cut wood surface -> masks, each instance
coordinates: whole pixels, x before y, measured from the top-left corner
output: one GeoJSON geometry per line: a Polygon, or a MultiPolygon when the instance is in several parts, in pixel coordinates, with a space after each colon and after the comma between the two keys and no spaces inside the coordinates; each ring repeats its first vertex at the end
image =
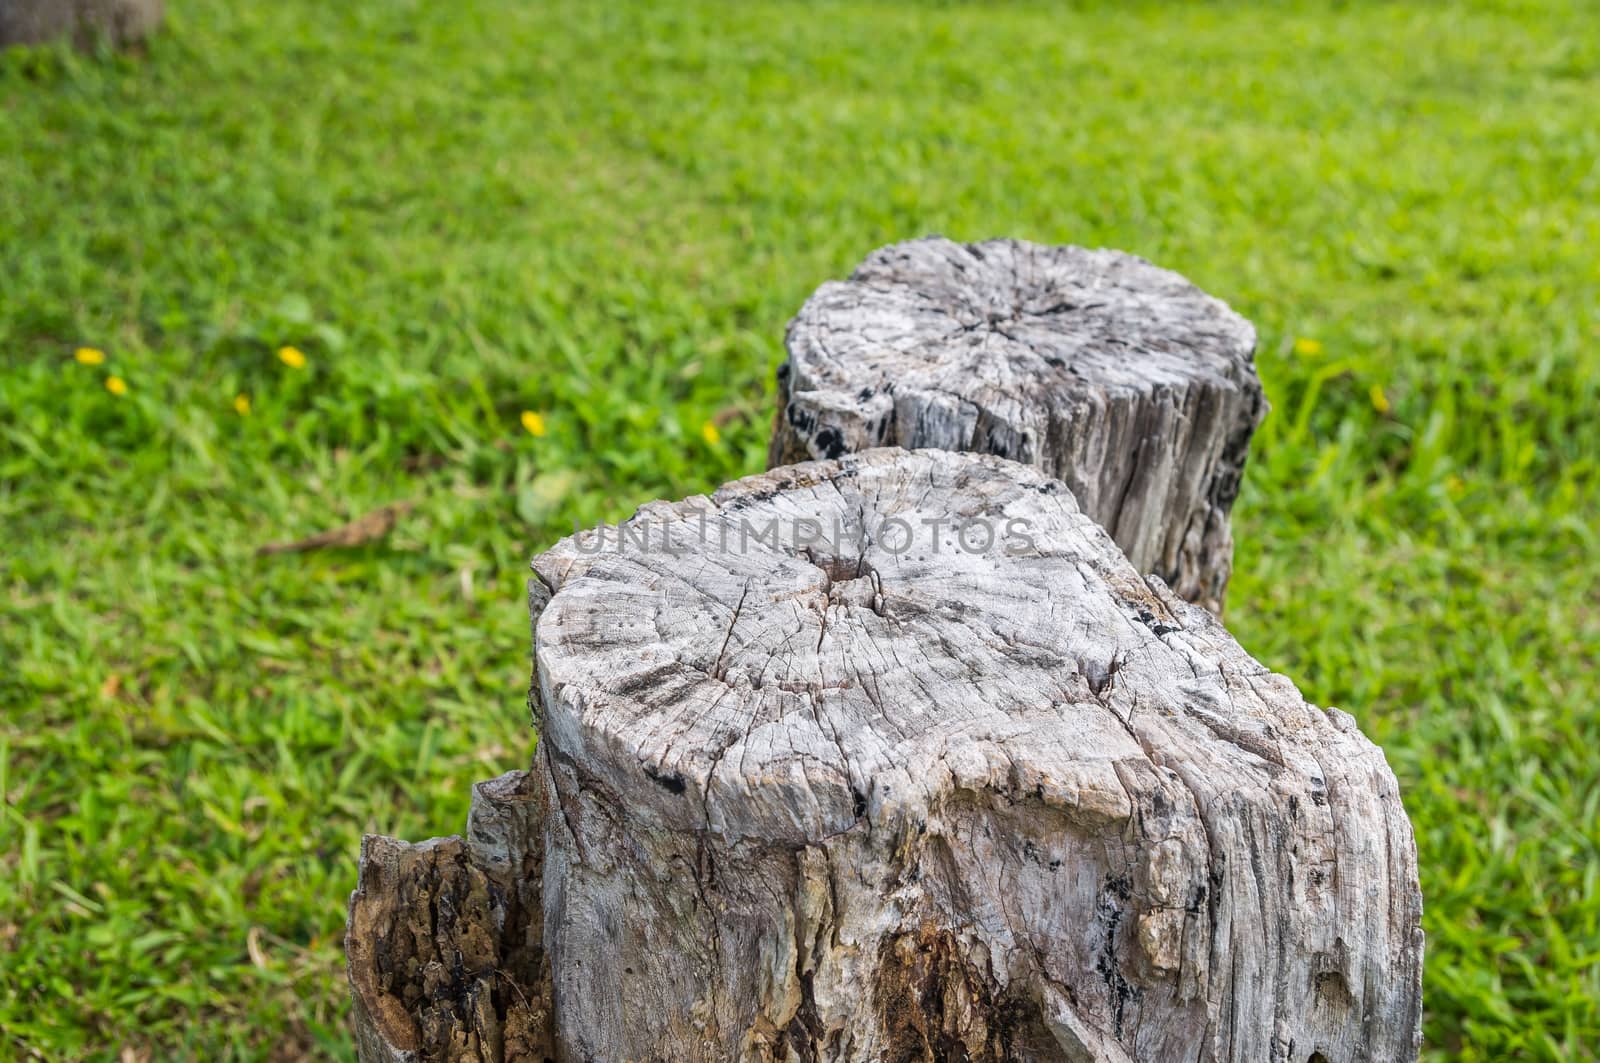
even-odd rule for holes
{"type": "MultiPolygon", "coordinates": [[[[1306,704],[1291,682],[1254,662],[1212,617],[1139,575],[1060,483],[1012,462],[947,452],[882,450],[741,479],[708,498],[648,505],[622,527],[568,538],[535,561],[536,699],[541,737],[532,784],[544,809],[539,855],[498,854],[484,866],[537,868],[556,1060],[965,1060],[1346,1063],[1414,1060],[1418,1052],[1422,939],[1414,843],[1392,772],[1347,714],[1306,704]]],[[[385,990],[425,1031],[429,1006],[401,971],[385,990]]],[[[500,944],[461,951],[456,986],[476,985],[500,944]]]]}
{"type": "Polygon", "coordinates": [[[1036,466],[1067,483],[1086,512],[1108,530],[1140,572],[1158,574],[1181,596],[1219,613],[1232,563],[1230,519],[1252,433],[1266,409],[1252,359],[1256,336],[1250,323],[1179,275],[1123,252],[1000,240],[969,244],[929,237],[887,247],[870,254],[847,281],[822,285],[790,324],[769,462],[772,467],[890,445],[991,453],[1036,466]]]}

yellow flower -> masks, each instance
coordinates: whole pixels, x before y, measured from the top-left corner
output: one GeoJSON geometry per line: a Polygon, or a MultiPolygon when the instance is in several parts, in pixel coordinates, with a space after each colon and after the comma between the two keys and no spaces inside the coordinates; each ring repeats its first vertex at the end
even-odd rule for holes
{"type": "Polygon", "coordinates": [[[716,425],[711,421],[707,421],[702,425],[701,434],[706,443],[714,446],[720,442],[720,432],[716,425]]]}
{"type": "Polygon", "coordinates": [[[94,366],[103,364],[107,358],[104,352],[98,349],[86,347],[79,347],[74,354],[75,360],[82,365],[94,366]]]}
{"type": "Polygon", "coordinates": [[[1453,497],[1458,497],[1464,492],[1466,485],[1464,481],[1460,476],[1451,474],[1446,481],[1447,492],[1453,497]]]}
{"type": "Polygon", "coordinates": [[[248,416],[251,411],[251,401],[249,395],[245,393],[239,393],[233,401],[233,407],[240,416],[248,416]]]}
{"type": "Polygon", "coordinates": [[[524,411],[521,415],[521,424],[530,434],[536,437],[542,437],[546,435],[547,429],[544,417],[539,413],[532,411],[524,411]]]}
{"type": "Polygon", "coordinates": [[[104,385],[107,391],[114,395],[121,396],[127,393],[127,384],[121,377],[113,375],[106,378],[104,385]]]}
{"type": "Polygon", "coordinates": [[[1323,347],[1321,342],[1314,339],[1301,337],[1294,341],[1294,353],[1304,356],[1314,356],[1322,353],[1323,347]]]}
{"type": "Polygon", "coordinates": [[[303,369],[307,363],[306,356],[299,350],[292,346],[285,346],[278,349],[277,356],[282,363],[293,369],[303,369]]]}
{"type": "Polygon", "coordinates": [[[1369,398],[1374,409],[1381,414],[1387,414],[1391,408],[1391,403],[1380,385],[1374,384],[1369,387],[1369,398]]]}

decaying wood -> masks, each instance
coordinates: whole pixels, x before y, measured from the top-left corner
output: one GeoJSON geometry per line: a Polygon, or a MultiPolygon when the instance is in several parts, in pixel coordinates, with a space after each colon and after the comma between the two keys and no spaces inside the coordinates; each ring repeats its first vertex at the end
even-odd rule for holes
{"type": "Polygon", "coordinates": [[[1108,530],[1141,573],[1156,573],[1183,597],[1219,613],[1231,567],[1229,512],[1237,493],[1250,438],[1266,407],[1252,361],[1256,333],[1248,322],[1180,276],[1123,252],[1000,240],[971,244],[928,238],[885,247],[868,256],[848,281],[823,284],[790,324],[769,462],[771,467],[890,445],[991,453],[1036,466],[1068,484],[1086,512],[1108,530]]]}
{"type": "Polygon", "coordinates": [[[526,772],[512,772],[474,787],[467,837],[438,838],[416,845],[377,835],[363,839],[358,885],[351,897],[346,945],[356,1043],[362,1063],[417,1063],[439,1060],[486,1063],[517,1059],[537,1063],[552,1059],[548,975],[544,960],[539,839],[544,810],[541,794],[526,772]]]}
{"type": "MultiPolygon", "coordinates": [[[[538,845],[556,1060],[968,1061],[1402,1063],[1418,1056],[1422,940],[1415,846],[1391,770],[1346,713],[1307,705],[1290,681],[1253,661],[1212,616],[1141,575],[1056,480],[990,456],[878,450],[769,472],[679,504],[651,503],[618,531],[569,537],[535,561],[536,701],[541,718],[535,784],[548,808],[538,845]]],[[[464,1029],[487,1029],[465,1006],[459,979],[440,1005],[464,1029]]],[[[387,989],[414,1016],[416,975],[399,973],[387,989]]],[[[427,953],[390,935],[389,955],[404,964],[427,953]]],[[[394,874],[369,851],[367,876],[394,874]]]]}

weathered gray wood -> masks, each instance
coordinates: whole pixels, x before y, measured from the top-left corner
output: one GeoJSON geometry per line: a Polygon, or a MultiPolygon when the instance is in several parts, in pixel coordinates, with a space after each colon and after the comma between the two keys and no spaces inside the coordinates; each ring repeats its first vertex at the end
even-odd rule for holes
{"type": "Polygon", "coordinates": [[[542,793],[526,772],[513,772],[474,786],[467,837],[438,838],[415,845],[376,835],[363,839],[357,890],[351,896],[346,941],[348,973],[352,989],[352,1019],[359,1058],[365,1063],[420,1063],[434,1060],[492,1063],[507,1060],[541,1061],[552,1057],[548,976],[542,944],[540,837],[544,812],[542,793]]]}
{"type": "Polygon", "coordinates": [[[994,240],[970,245],[930,237],[885,247],[869,255],[848,280],[821,286],[789,326],[769,467],[892,445],[990,453],[1036,466],[1067,483],[1086,512],[1108,530],[1141,573],[1157,573],[1182,597],[1220,613],[1233,555],[1229,521],[1250,439],[1266,408],[1252,362],[1256,333],[1246,320],[1178,275],[1123,252],[994,240]]]}
{"type": "Polygon", "coordinates": [[[1346,1063],[1414,1060],[1418,1054],[1422,941],[1415,847],[1392,772],[1346,713],[1308,706],[1291,682],[1254,662],[1213,618],[1137,572],[1058,481],[994,457],[880,450],[743,479],[706,498],[648,505],[618,533],[570,537],[535,561],[536,695],[542,730],[535,770],[549,810],[542,831],[542,901],[557,1060],[965,1060],[1346,1063]],[[980,547],[979,518],[996,531],[992,546],[980,547]]]}
{"type": "Polygon", "coordinates": [[[164,8],[163,0],[0,0],[0,47],[17,44],[37,44],[68,37],[82,46],[91,43],[97,38],[104,38],[116,44],[124,44],[144,37],[160,23],[164,8]]]}

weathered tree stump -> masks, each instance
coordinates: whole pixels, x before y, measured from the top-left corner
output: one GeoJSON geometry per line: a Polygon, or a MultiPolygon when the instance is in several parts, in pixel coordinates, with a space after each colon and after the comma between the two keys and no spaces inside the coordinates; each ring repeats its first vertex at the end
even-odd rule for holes
{"type": "Polygon", "coordinates": [[[1233,555],[1229,519],[1252,434],[1266,409],[1252,360],[1256,333],[1247,321],[1179,275],[1122,252],[999,240],[968,245],[931,237],[886,247],[870,254],[846,282],[826,282],[807,302],[789,327],[769,467],[889,445],[989,453],[1034,465],[1068,484],[1084,510],[1107,530],[1141,573],[1157,573],[1180,596],[1220,613],[1233,555]]]}
{"type": "MultiPolygon", "coordinates": [[[[1418,1051],[1422,938],[1414,844],[1391,771],[1345,713],[1308,706],[1289,681],[1254,662],[1211,616],[1139,574],[1057,480],[993,457],[889,449],[777,470],[677,504],[651,503],[621,528],[569,537],[535,561],[536,697],[541,734],[528,808],[546,808],[541,836],[501,831],[531,849],[480,858],[489,895],[543,906],[539,958],[512,981],[531,997],[548,969],[554,1059],[610,1061],[1207,1061],[1317,1063],[1414,1060],[1418,1051]]],[[[446,918],[475,887],[451,886],[448,906],[428,876],[373,872],[375,841],[353,911],[375,910],[424,946],[386,949],[395,1029],[418,1030],[443,1011],[474,1030],[490,956],[529,950],[532,932],[507,915],[514,944],[449,946],[446,918]],[[411,962],[433,946],[451,981],[411,962]]],[[[490,1054],[383,1055],[364,1044],[362,1059],[499,1058],[490,1054]]],[[[372,932],[352,920],[352,972],[373,967],[357,945],[372,932]]]]}
{"type": "Polygon", "coordinates": [[[164,0],[0,0],[0,47],[18,44],[37,44],[68,37],[82,47],[101,37],[115,44],[124,44],[143,38],[158,26],[164,13],[164,0]]]}

